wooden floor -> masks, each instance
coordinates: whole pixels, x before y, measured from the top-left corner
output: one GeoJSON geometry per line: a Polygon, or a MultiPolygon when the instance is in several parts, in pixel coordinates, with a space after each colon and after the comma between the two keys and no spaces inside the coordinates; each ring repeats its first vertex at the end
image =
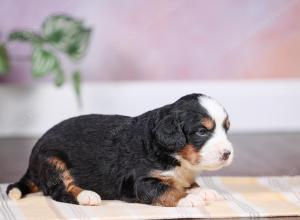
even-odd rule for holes
{"type": "MultiPolygon", "coordinates": [[[[234,161],[230,166],[215,172],[206,172],[202,175],[221,175],[240,176],[285,175],[300,175],[300,133],[295,133],[291,134],[232,134],[230,138],[234,146],[234,161]]],[[[16,181],[25,171],[28,164],[28,160],[32,147],[37,139],[33,138],[0,138],[0,182],[9,182],[16,181]]]]}
{"type": "MultiPolygon", "coordinates": [[[[230,138],[234,146],[235,154],[234,162],[230,166],[219,171],[202,173],[204,175],[224,175],[237,176],[288,175],[300,175],[300,133],[272,133],[274,134],[266,133],[264,134],[232,134],[230,138]]],[[[28,164],[28,159],[32,148],[37,138],[0,138],[0,183],[12,182],[18,180],[25,171],[28,164]]],[[[288,218],[271,218],[274,219],[300,219],[299,217],[290,217],[288,218]]]]}

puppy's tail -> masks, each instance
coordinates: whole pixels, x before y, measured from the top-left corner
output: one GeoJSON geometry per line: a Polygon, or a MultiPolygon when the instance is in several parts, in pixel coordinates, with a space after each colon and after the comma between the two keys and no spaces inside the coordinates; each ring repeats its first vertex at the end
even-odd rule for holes
{"type": "Polygon", "coordinates": [[[17,182],[9,185],[7,188],[6,192],[9,198],[13,200],[18,200],[25,196],[27,194],[39,191],[38,187],[33,183],[28,174],[28,170],[25,175],[17,182]]]}

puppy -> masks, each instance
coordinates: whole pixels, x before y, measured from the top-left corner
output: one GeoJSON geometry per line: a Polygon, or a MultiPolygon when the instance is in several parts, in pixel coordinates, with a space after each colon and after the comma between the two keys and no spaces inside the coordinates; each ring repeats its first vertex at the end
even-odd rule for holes
{"type": "Polygon", "coordinates": [[[173,103],[135,117],[116,115],[98,115],[94,114],[75,117],[64,121],[58,124],[45,133],[37,142],[32,150],[28,169],[22,178],[17,182],[8,186],[7,193],[11,199],[19,199],[30,193],[40,191],[57,201],[85,205],[99,205],[102,199],[123,201],[172,207],[177,206],[201,206],[208,200],[217,200],[220,196],[214,191],[200,188],[194,180],[202,170],[215,170],[231,164],[233,156],[232,146],[227,137],[227,133],[230,124],[228,116],[223,107],[215,100],[205,95],[199,94],[191,94],[181,98],[173,103]]]}

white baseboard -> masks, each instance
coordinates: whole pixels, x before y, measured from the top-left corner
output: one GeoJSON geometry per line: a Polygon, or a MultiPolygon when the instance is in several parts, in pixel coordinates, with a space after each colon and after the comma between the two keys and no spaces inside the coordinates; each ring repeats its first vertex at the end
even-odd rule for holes
{"type": "Polygon", "coordinates": [[[300,131],[300,80],[254,80],[248,81],[158,81],[119,82],[85,83],[83,86],[82,101],[83,99],[83,108],[79,110],[72,89],[68,86],[58,89],[49,84],[40,84],[33,86],[27,86],[5,85],[0,87],[0,136],[39,136],[49,128],[58,122],[69,117],[81,114],[95,113],[110,114],[138,115],[146,111],[172,102],[185,94],[194,93],[204,93],[216,98],[225,106],[230,115],[233,132],[253,132],[300,131]]]}

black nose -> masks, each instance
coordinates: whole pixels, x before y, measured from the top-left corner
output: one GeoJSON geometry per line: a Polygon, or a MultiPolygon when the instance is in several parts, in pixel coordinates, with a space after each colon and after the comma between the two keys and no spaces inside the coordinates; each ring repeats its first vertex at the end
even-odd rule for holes
{"type": "Polygon", "coordinates": [[[229,157],[231,153],[230,151],[226,150],[225,150],[222,155],[221,158],[223,160],[227,160],[229,157]]]}

